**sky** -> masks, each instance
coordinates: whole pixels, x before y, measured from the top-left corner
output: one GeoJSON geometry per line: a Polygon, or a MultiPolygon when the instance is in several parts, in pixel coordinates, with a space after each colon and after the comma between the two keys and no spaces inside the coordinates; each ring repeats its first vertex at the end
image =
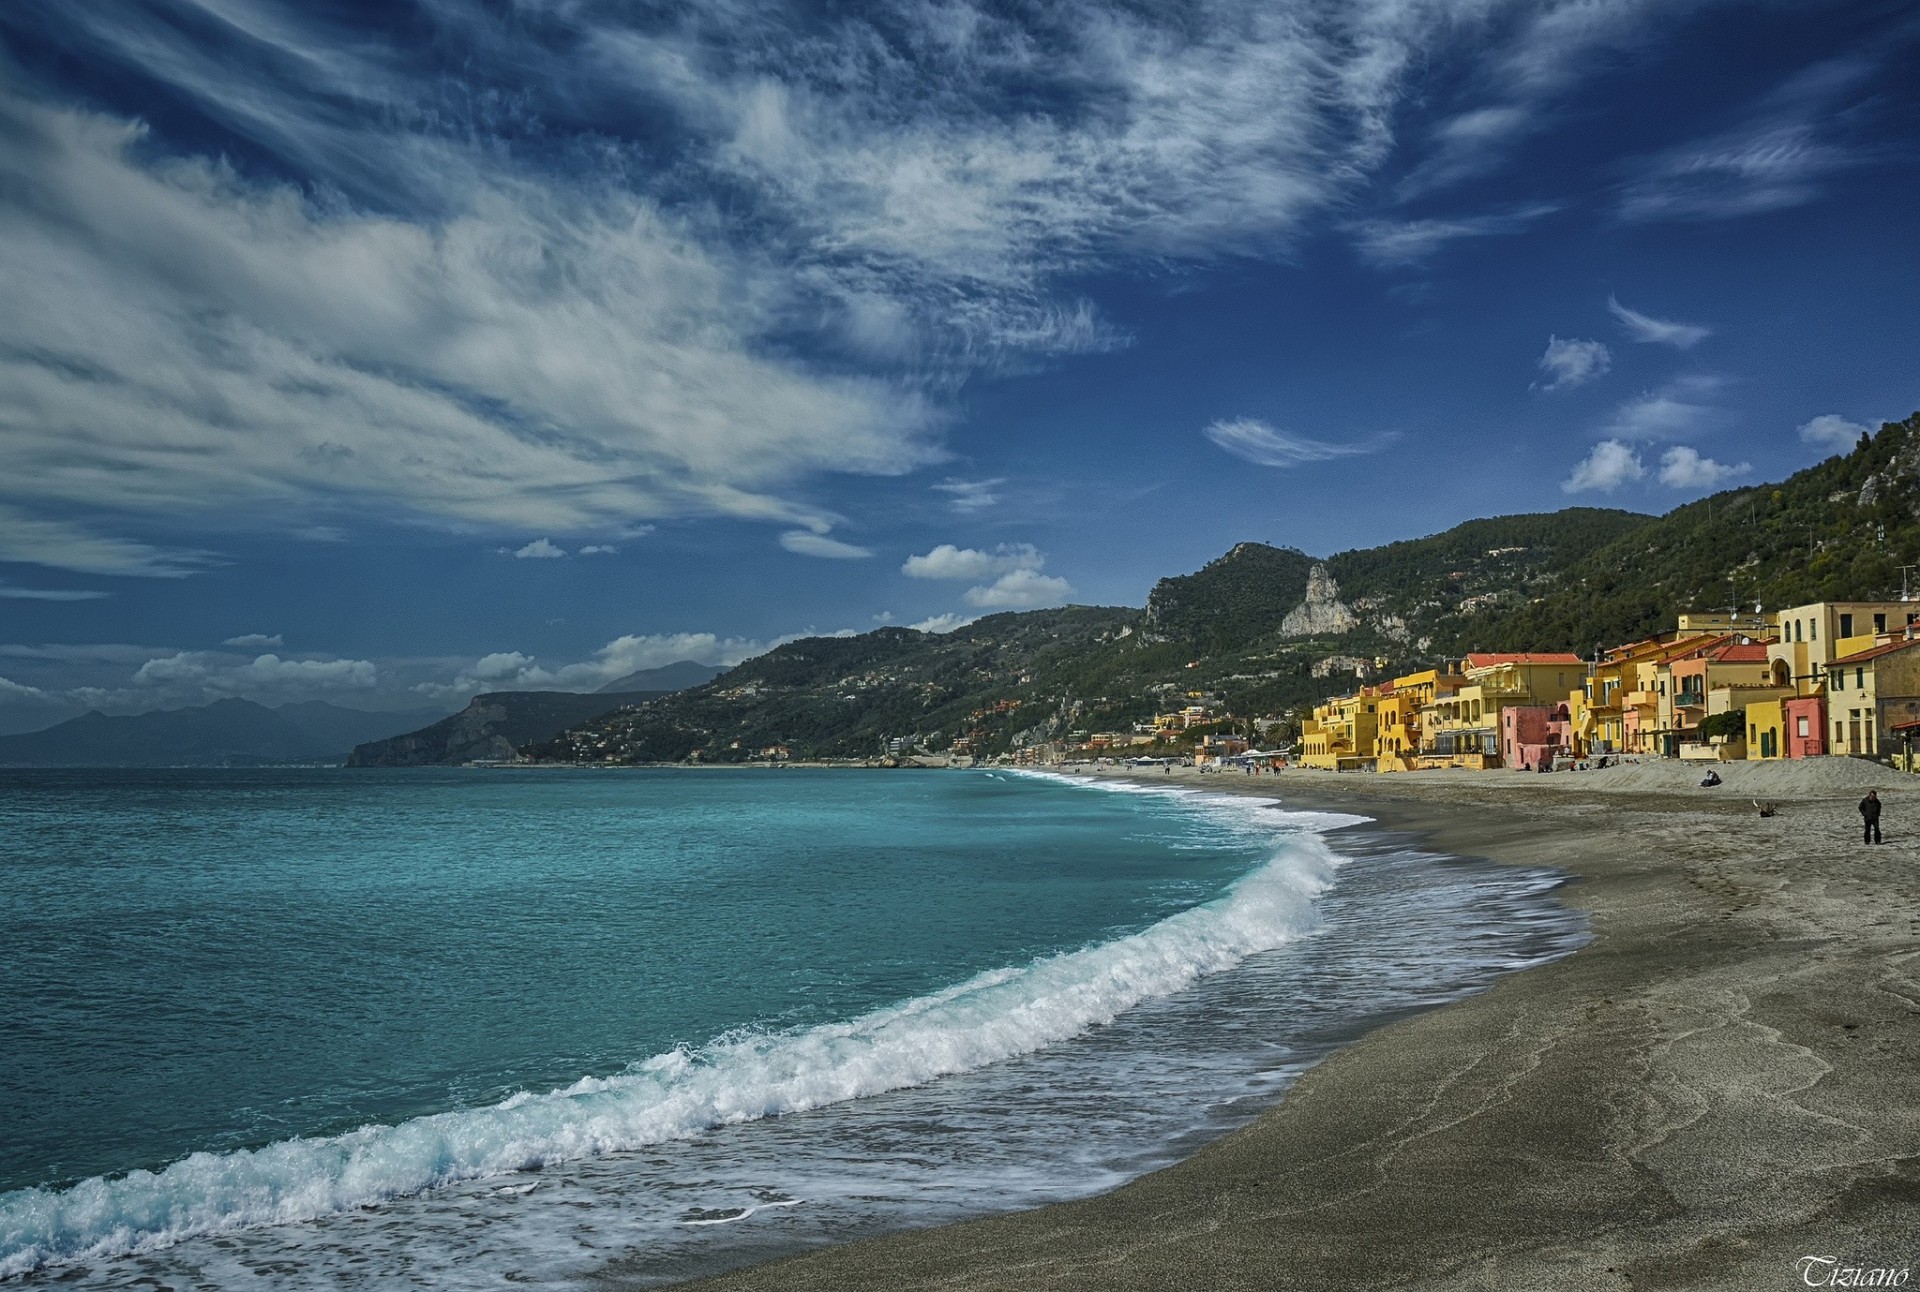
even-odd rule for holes
{"type": "Polygon", "coordinates": [[[942,631],[996,610],[1142,602],[1151,585],[1253,539],[1322,554],[1435,532],[1476,516],[1599,504],[1657,513],[1709,492],[1787,475],[1920,408],[1914,303],[1920,300],[1920,18],[1908,3],[1664,0],[1215,0],[1178,3],[710,0],[697,6],[557,0],[13,0],[0,17],[0,732],[235,696],[383,709],[452,708],[485,689],[582,689],[682,657],[726,665],[794,636],[906,625],[942,631]]]}

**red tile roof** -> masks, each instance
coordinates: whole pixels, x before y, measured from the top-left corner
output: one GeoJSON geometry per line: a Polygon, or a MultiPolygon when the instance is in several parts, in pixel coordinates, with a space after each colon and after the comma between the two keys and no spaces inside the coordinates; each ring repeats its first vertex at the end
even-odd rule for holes
{"type": "Polygon", "coordinates": [[[1767,646],[1763,643],[1736,643],[1728,644],[1712,652],[1712,658],[1720,662],[1735,663],[1764,663],[1767,659],[1767,646]]]}
{"type": "Polygon", "coordinates": [[[1485,668],[1508,664],[1560,664],[1580,666],[1585,662],[1577,655],[1570,653],[1471,653],[1465,656],[1466,668],[1485,668]]]}

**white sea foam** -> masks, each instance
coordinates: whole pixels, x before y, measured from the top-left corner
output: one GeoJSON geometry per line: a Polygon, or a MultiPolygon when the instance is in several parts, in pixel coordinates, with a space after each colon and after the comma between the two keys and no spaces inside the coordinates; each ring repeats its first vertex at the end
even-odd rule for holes
{"type": "Polygon", "coordinates": [[[93,1178],[62,1191],[27,1189],[0,1196],[0,1278],[75,1259],[95,1259],[165,1246],[194,1235],[309,1219],[416,1193],[456,1181],[498,1175],[691,1137],[710,1127],[810,1109],[920,1084],[1040,1049],[1106,1023],[1136,1004],[1180,991],[1201,978],[1314,929],[1314,898],[1329,885],[1337,860],[1311,830],[1361,819],[1281,819],[1258,801],[1222,795],[1207,810],[1258,811],[1268,838],[1279,825],[1285,834],[1274,856],[1219,898],[1112,941],[985,973],[948,988],[844,1022],[790,1032],[724,1036],[698,1049],[662,1053],[615,1077],[584,1079],[560,1091],[519,1094],[488,1108],[452,1111],[327,1138],[292,1139],[245,1152],[196,1153],[161,1170],[93,1178]]]}

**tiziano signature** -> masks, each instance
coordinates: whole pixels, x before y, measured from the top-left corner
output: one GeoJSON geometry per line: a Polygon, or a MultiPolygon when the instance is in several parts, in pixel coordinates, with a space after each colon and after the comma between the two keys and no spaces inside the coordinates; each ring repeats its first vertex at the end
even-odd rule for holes
{"type": "Polygon", "coordinates": [[[1796,1264],[1805,1285],[1811,1287],[1904,1287],[1909,1283],[1911,1272],[1908,1268],[1887,1268],[1842,1265],[1837,1258],[1831,1256],[1810,1255],[1799,1258],[1796,1264]]]}

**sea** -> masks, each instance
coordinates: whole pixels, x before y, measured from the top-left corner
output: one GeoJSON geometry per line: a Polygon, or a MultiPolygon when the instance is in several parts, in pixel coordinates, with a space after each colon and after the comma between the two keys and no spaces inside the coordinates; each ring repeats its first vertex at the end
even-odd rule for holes
{"type": "Polygon", "coordinates": [[[1178,1160],[1270,1107],[1302,1071],[1367,1030],[1569,952],[1588,938],[1582,918],[1555,898],[1562,874],[1439,854],[1360,816],[1326,813],[1245,795],[1015,771],[308,769],[0,772],[0,1276],[26,1288],[649,1288],[854,1238],[1091,1195],[1178,1160]]]}

